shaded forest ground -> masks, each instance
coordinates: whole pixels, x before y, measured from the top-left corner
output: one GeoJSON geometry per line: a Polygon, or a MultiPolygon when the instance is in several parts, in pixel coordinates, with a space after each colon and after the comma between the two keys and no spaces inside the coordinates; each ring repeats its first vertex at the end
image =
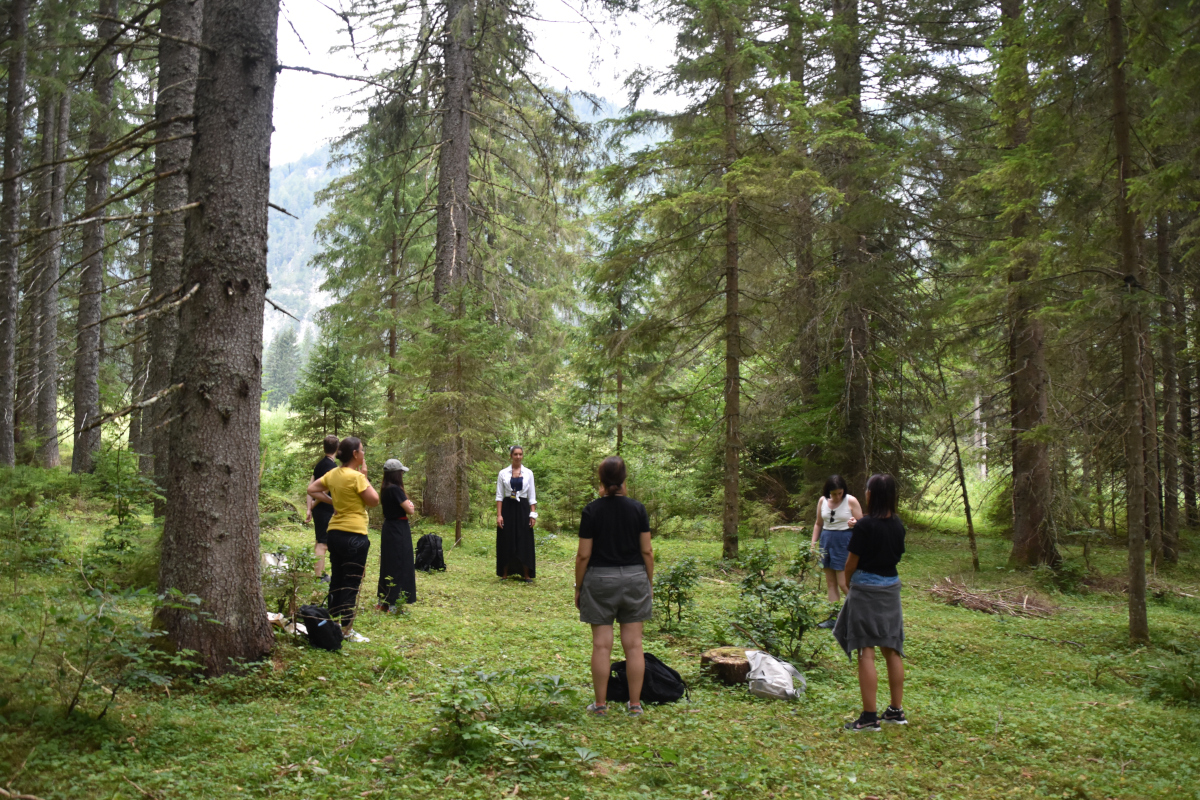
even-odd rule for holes
{"type": "MultiPolygon", "coordinates": [[[[736,599],[739,572],[716,561],[719,542],[672,538],[655,540],[660,569],[690,555],[701,559],[702,575],[690,621],[675,631],[663,630],[661,617],[647,625],[647,648],[678,668],[691,686],[691,702],[649,709],[644,718],[587,718],[589,637],[571,605],[573,541],[568,535],[539,541],[537,583],[500,582],[495,578],[491,531],[470,529],[461,548],[447,551],[448,572],[418,577],[419,602],[402,618],[365,610],[357,627],[372,640],[332,653],[311,649],[282,633],[271,662],[232,678],[123,693],[103,720],[63,719],[61,706],[13,702],[0,709],[0,786],[44,798],[349,797],[676,797],[935,798],[1052,797],[1107,798],[1200,797],[1200,734],[1195,707],[1170,696],[1171,682],[1196,678],[1200,636],[1200,601],[1169,594],[1151,600],[1152,649],[1130,648],[1122,595],[1046,592],[1059,611],[1049,619],[1006,619],[934,603],[928,594],[930,583],[952,574],[981,589],[1032,583],[1036,576],[1005,571],[1008,543],[994,535],[981,538],[982,573],[972,577],[966,542],[950,519],[929,530],[910,519],[909,549],[903,563],[910,726],[854,736],[839,729],[860,707],[853,667],[829,647],[808,674],[808,692],[797,702],[766,701],[714,683],[699,672],[698,653],[717,642],[713,624],[736,599]],[[455,732],[478,736],[474,753],[453,754],[464,742],[455,732]],[[473,711],[489,692],[501,711],[473,711]],[[496,675],[482,683],[472,670],[496,675]]],[[[101,506],[81,501],[70,513],[69,563],[23,577],[20,596],[56,603],[79,585],[78,558],[97,544],[106,522],[101,506]]],[[[31,640],[6,635],[36,626],[7,601],[0,607],[4,684],[11,684],[31,652],[31,640]]],[[[309,546],[309,530],[290,524],[264,534],[264,549],[309,546]]],[[[1109,577],[1122,573],[1124,550],[1097,546],[1092,561],[1109,577]]],[[[1196,586],[1198,572],[1190,550],[1186,563],[1161,577],[1174,586],[1196,586]]],[[[787,532],[770,540],[781,565],[808,536],[787,532]]],[[[375,539],[366,584],[373,594],[379,559],[375,539]]]]}

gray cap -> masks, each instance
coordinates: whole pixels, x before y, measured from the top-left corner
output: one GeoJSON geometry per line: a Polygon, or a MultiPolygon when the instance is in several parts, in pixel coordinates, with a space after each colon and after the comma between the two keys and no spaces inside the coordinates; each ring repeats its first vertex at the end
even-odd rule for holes
{"type": "Polygon", "coordinates": [[[394,458],[384,461],[383,470],[387,472],[399,471],[404,472],[410,471],[408,467],[404,466],[400,460],[394,458]]]}

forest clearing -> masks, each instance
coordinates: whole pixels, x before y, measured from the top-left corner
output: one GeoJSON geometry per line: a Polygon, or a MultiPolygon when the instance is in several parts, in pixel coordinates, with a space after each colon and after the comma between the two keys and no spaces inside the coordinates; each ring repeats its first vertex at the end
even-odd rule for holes
{"type": "MultiPolygon", "coordinates": [[[[1179,683],[1195,673],[1196,621],[1200,600],[1166,589],[1200,584],[1194,566],[1161,576],[1162,594],[1150,601],[1152,649],[1128,644],[1122,595],[1078,587],[1067,593],[1006,568],[1006,542],[990,534],[980,538],[981,573],[973,574],[960,520],[944,519],[932,530],[910,521],[910,549],[902,564],[907,641],[909,726],[867,735],[848,735],[840,726],[857,708],[854,669],[823,629],[805,634],[805,646],[823,644],[799,701],[763,700],[715,681],[699,670],[699,653],[716,643],[722,618],[735,605],[746,566],[713,558],[711,543],[687,535],[655,540],[660,571],[694,556],[701,575],[681,624],[668,625],[660,605],[647,629],[647,649],[678,669],[690,686],[690,701],[649,707],[644,718],[586,717],[588,637],[571,604],[571,532],[539,542],[539,580],[533,584],[498,581],[491,572],[495,532],[471,527],[460,547],[446,551],[447,571],[418,574],[418,602],[399,617],[366,610],[357,626],[372,639],[329,654],[281,631],[270,660],[239,675],[128,690],[100,721],[92,719],[107,700],[101,688],[86,687],[81,713],[66,721],[60,704],[78,676],[68,672],[36,712],[18,701],[3,709],[4,784],[40,798],[235,797],[502,797],[811,798],[1194,797],[1200,773],[1200,736],[1179,683]],[[1056,609],[1047,619],[996,616],[934,602],[928,588],[949,575],[981,591],[1021,586],[1056,609]],[[451,705],[492,690],[500,699],[473,742],[456,739],[451,705]],[[475,679],[476,672],[491,674],[494,686],[475,679]]],[[[73,554],[57,571],[26,579],[21,602],[0,614],[5,630],[29,629],[38,603],[55,596],[54,614],[84,608],[73,554]]],[[[103,507],[87,501],[71,508],[71,551],[102,556],[103,507]]],[[[291,523],[263,535],[265,549],[310,548],[311,532],[291,523]]],[[[808,536],[776,532],[768,542],[779,573],[808,536]]],[[[1106,545],[1093,554],[1099,575],[1120,576],[1122,552],[1106,545]]],[[[7,678],[34,646],[27,636],[17,654],[6,650],[7,678]]],[[[126,611],[145,614],[149,598],[125,602],[126,611]]],[[[373,586],[379,560],[371,559],[367,581],[373,586]]],[[[324,593],[307,575],[302,591],[324,593]]]]}
{"type": "Polygon", "coordinates": [[[1200,796],[1200,560],[1200,24],[1200,0],[905,0],[416,0],[2,0],[0,21],[0,798],[517,797],[1175,798],[1200,796]]]}

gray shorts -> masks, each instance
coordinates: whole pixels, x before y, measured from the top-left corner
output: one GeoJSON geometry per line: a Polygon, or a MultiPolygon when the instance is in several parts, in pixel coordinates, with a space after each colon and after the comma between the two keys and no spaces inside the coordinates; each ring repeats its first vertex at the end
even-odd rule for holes
{"type": "Polygon", "coordinates": [[[580,620],[591,625],[612,625],[615,620],[620,623],[643,622],[652,618],[652,589],[644,565],[617,567],[590,567],[585,574],[580,591],[580,620]]]}

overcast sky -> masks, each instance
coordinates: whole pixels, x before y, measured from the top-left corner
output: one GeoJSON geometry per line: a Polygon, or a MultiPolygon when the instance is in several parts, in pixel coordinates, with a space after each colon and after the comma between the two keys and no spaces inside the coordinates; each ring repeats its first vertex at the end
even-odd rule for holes
{"type": "MultiPolygon", "coordinates": [[[[570,0],[536,0],[539,16],[544,20],[535,25],[535,50],[544,62],[535,64],[549,86],[592,92],[622,105],[628,100],[622,85],[626,76],[636,67],[662,68],[671,63],[675,32],[638,14],[622,14],[619,29],[608,21],[594,27],[582,19],[570,0]]],[[[278,77],[274,102],[274,126],[271,155],[272,165],[288,163],[316,150],[345,129],[352,119],[337,108],[352,101],[347,95],[357,86],[348,81],[284,70],[278,77]]],[[[279,59],[282,64],[302,66],[340,74],[365,75],[363,65],[348,53],[329,55],[330,47],[349,43],[340,20],[318,0],[283,0],[279,29],[279,59]]],[[[655,107],[670,108],[678,103],[671,98],[655,98],[655,107]]],[[[335,0],[326,0],[330,6],[337,7],[335,0]]]]}

